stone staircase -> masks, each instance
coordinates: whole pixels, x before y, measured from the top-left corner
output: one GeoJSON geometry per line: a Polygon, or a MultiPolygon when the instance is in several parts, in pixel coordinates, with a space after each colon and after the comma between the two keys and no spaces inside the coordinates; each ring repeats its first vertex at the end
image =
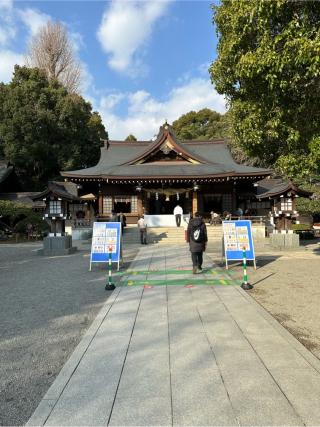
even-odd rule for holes
{"type": "MultiPolygon", "coordinates": [[[[151,226],[148,230],[148,235],[147,239],[148,243],[162,244],[167,245],[173,245],[183,243],[185,243],[185,231],[183,227],[157,227],[151,228],[151,226]]],[[[140,241],[139,231],[137,227],[129,227],[131,226],[125,228],[123,236],[123,243],[128,244],[139,243],[140,241]]],[[[214,226],[207,225],[207,229],[208,239],[209,242],[221,242],[222,234],[222,225],[214,226]]]]}

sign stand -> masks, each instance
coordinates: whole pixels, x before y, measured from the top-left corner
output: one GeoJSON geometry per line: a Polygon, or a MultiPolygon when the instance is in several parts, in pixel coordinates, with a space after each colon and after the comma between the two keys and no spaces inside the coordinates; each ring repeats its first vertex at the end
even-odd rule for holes
{"type": "Polygon", "coordinates": [[[110,246],[109,249],[109,253],[108,270],[108,281],[105,286],[105,290],[114,290],[116,286],[112,282],[112,246],[110,246]]]}
{"type": "Polygon", "coordinates": [[[243,247],[243,281],[241,285],[242,289],[247,290],[249,290],[253,288],[253,287],[248,281],[247,273],[246,256],[246,249],[247,248],[243,247]]]}
{"type": "Polygon", "coordinates": [[[119,272],[120,266],[120,259],[122,263],[121,231],[121,222],[94,222],[93,227],[92,244],[91,249],[90,260],[90,264],[89,271],[91,271],[92,263],[99,263],[103,262],[105,263],[109,262],[110,254],[111,252],[111,263],[115,261],[118,265],[117,268],[119,272]]]}
{"type": "Polygon", "coordinates": [[[246,260],[252,260],[256,270],[256,264],[253,240],[252,234],[251,221],[249,220],[236,220],[234,221],[223,221],[223,251],[227,270],[229,268],[228,261],[243,261],[243,253],[244,247],[246,252],[245,254],[246,260]]]}

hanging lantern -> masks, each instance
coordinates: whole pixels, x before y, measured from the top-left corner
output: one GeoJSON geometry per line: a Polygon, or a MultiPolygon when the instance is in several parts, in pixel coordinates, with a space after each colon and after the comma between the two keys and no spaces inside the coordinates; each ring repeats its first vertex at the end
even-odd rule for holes
{"type": "Polygon", "coordinates": [[[166,195],[165,201],[170,201],[170,199],[169,195],[166,195]]]}
{"type": "Polygon", "coordinates": [[[135,188],[135,189],[137,192],[141,192],[142,191],[142,187],[141,183],[138,183],[135,188]]]}
{"type": "Polygon", "coordinates": [[[158,192],[156,192],[155,195],[156,200],[160,199],[159,198],[158,192]]]}
{"type": "Polygon", "coordinates": [[[179,193],[176,194],[177,201],[179,201],[179,193]]]}
{"type": "Polygon", "coordinates": [[[199,190],[199,186],[198,186],[197,182],[194,182],[193,185],[193,189],[194,191],[198,191],[199,190]]]}
{"type": "Polygon", "coordinates": [[[187,191],[185,195],[185,198],[188,199],[189,197],[189,192],[187,191]]]}
{"type": "Polygon", "coordinates": [[[151,196],[150,192],[147,192],[147,197],[149,200],[151,196]]]}

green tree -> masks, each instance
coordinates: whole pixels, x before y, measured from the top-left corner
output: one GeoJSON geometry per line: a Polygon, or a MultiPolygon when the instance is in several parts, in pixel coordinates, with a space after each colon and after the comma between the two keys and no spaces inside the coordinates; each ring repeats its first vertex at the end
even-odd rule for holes
{"type": "Polygon", "coordinates": [[[15,169],[26,189],[42,189],[46,184],[48,180],[59,176],[59,171],[65,169],[74,169],[87,167],[93,165],[98,161],[100,152],[101,138],[106,138],[107,134],[98,113],[92,111],[91,105],[78,95],[69,93],[62,85],[55,80],[48,80],[45,74],[41,70],[16,66],[12,81],[8,84],[0,84],[0,153],[15,166],[15,169]]]}
{"type": "Polygon", "coordinates": [[[217,59],[210,68],[211,78],[218,92],[225,95],[230,106],[231,137],[249,156],[258,157],[263,164],[275,167],[287,175],[296,176],[308,175],[312,171],[319,174],[319,164],[312,161],[313,152],[319,152],[320,120],[320,12],[319,3],[315,1],[265,0],[221,0],[220,5],[214,7],[214,20],[219,38],[217,59]]]}
{"type": "Polygon", "coordinates": [[[126,138],[125,141],[137,141],[137,139],[133,134],[129,134],[126,138]]]}
{"type": "Polygon", "coordinates": [[[207,108],[205,108],[197,112],[191,111],[183,115],[172,124],[174,130],[177,136],[182,140],[208,140],[221,137],[228,137],[229,125],[227,114],[223,115],[207,108]]]}

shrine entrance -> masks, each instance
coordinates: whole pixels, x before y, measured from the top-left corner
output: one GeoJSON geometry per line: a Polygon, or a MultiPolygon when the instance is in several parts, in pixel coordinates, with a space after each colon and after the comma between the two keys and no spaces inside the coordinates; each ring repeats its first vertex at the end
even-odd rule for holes
{"type": "Polygon", "coordinates": [[[184,213],[190,213],[192,209],[192,201],[190,197],[186,197],[186,194],[179,194],[179,198],[175,195],[171,196],[164,194],[153,194],[149,193],[149,198],[147,197],[144,204],[145,208],[145,212],[151,215],[168,215],[172,214],[175,207],[179,204],[182,208],[184,213]]]}

